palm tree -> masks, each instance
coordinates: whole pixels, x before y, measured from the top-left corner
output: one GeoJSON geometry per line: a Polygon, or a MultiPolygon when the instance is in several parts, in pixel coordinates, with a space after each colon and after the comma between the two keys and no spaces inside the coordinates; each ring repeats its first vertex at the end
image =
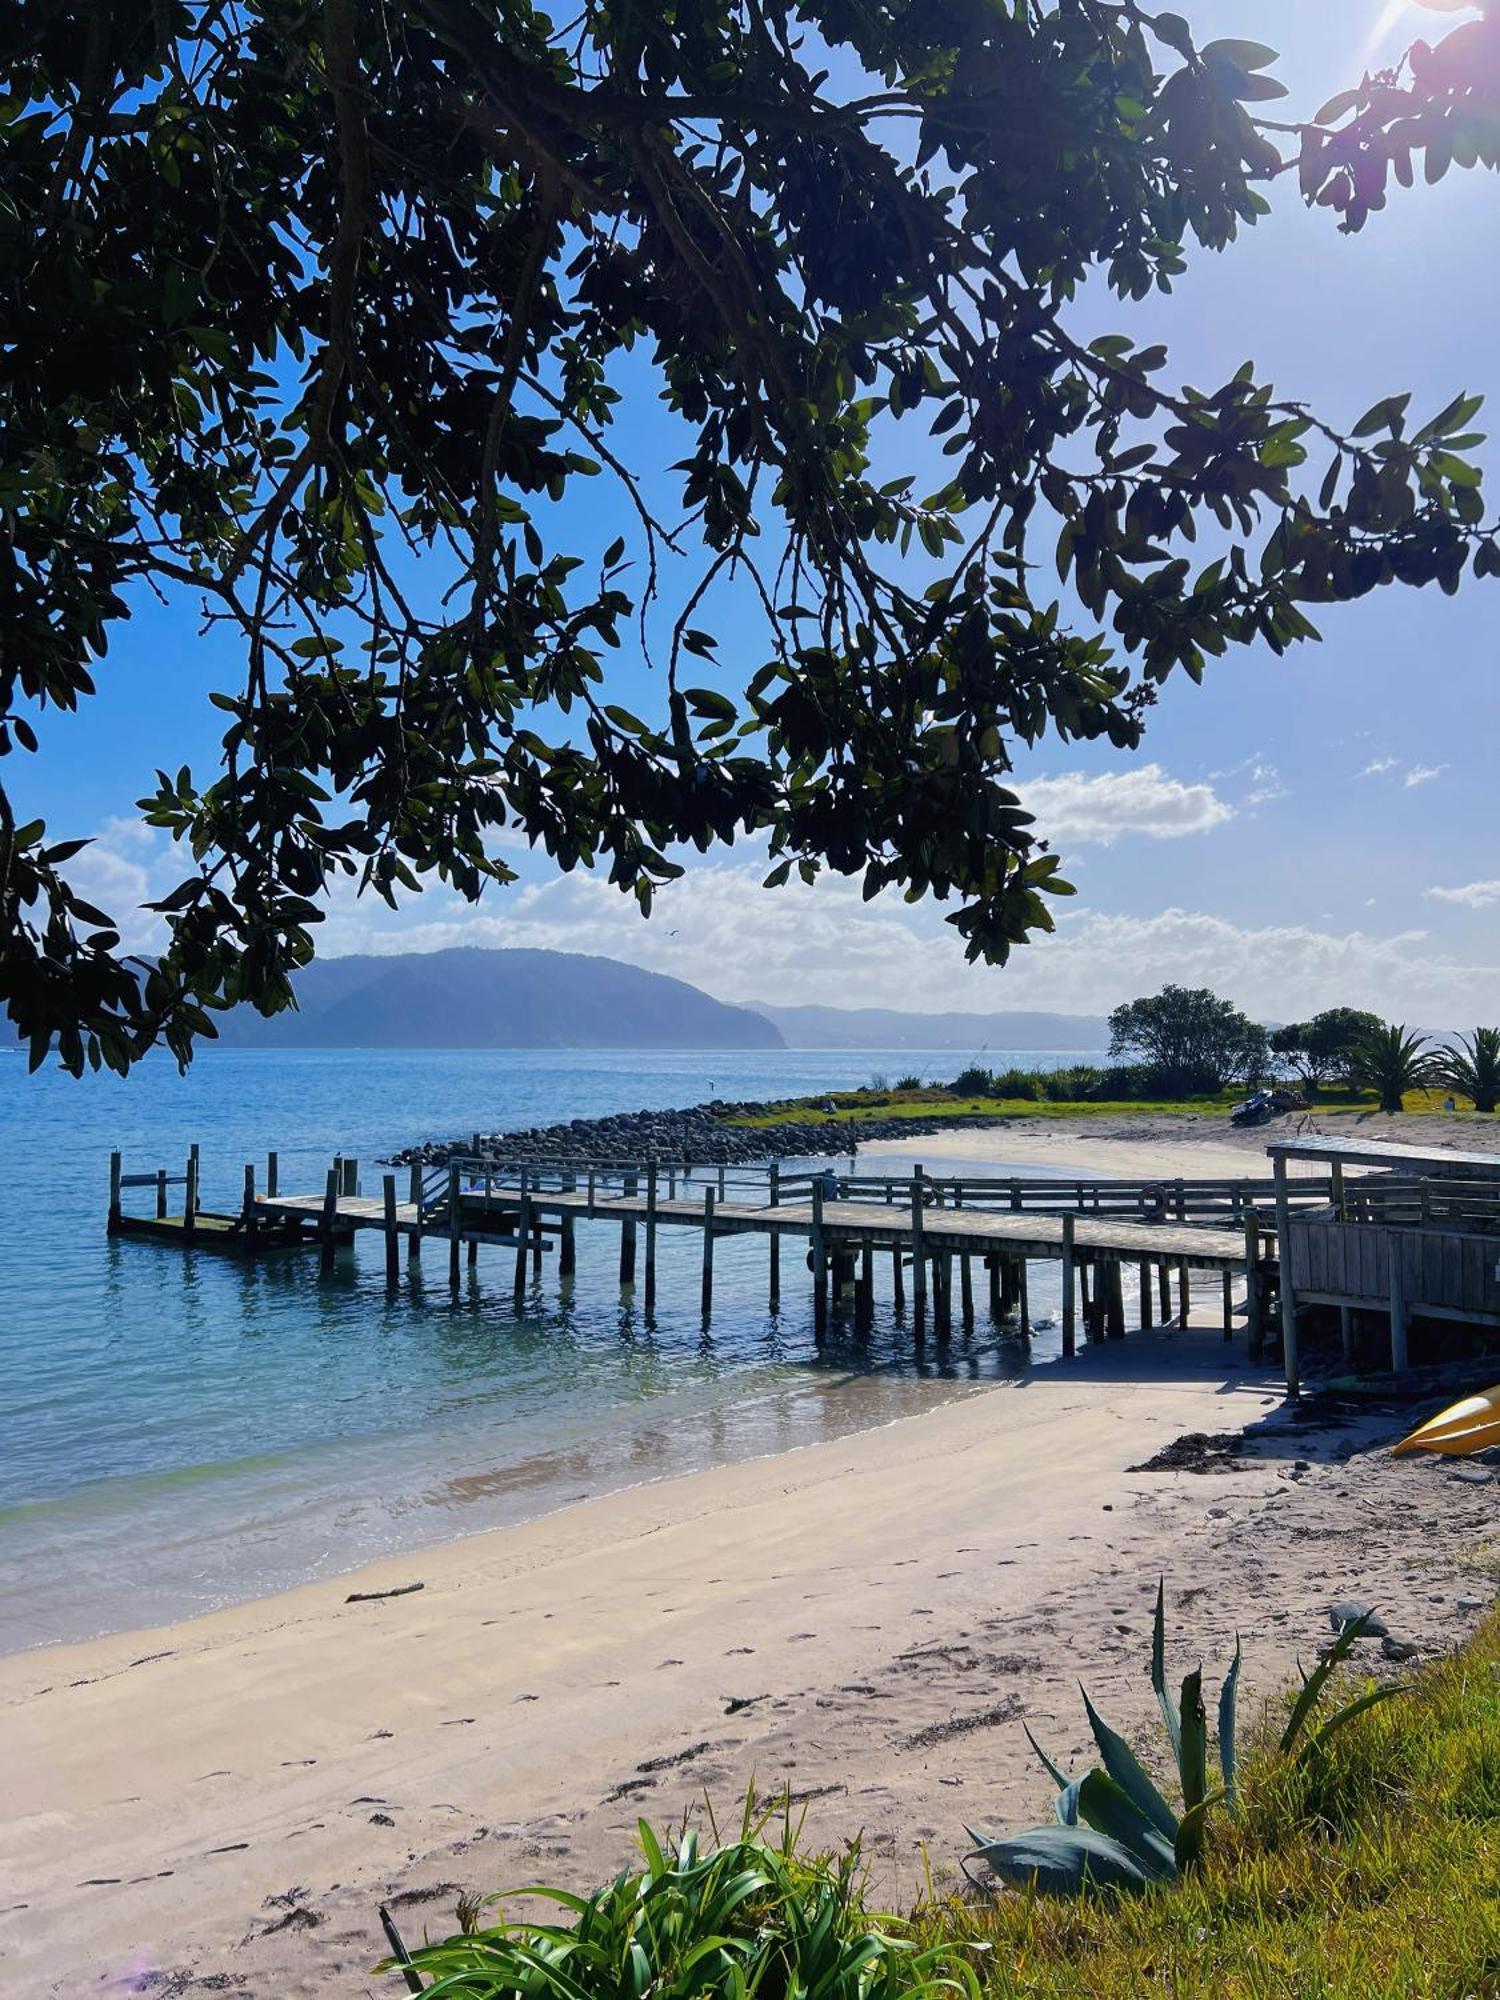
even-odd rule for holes
{"type": "Polygon", "coordinates": [[[1435,1060],[1425,1036],[1408,1031],[1404,1024],[1383,1024],[1359,1042],[1353,1054],[1352,1071],[1355,1082],[1378,1091],[1383,1112],[1400,1112],[1405,1091],[1423,1088],[1436,1080],[1435,1060]]]}
{"type": "Polygon", "coordinates": [[[1440,1052],[1434,1066],[1436,1077],[1447,1088],[1470,1098],[1477,1112],[1494,1113],[1500,1098],[1500,1028],[1478,1027],[1466,1038],[1461,1037],[1458,1048],[1440,1052]]]}

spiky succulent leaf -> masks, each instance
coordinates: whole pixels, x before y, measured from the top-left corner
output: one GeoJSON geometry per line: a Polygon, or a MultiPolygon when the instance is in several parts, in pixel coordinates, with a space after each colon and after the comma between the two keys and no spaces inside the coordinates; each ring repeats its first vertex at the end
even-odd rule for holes
{"type": "Polygon", "coordinates": [[[1126,1793],[1137,1808],[1168,1842],[1175,1840],[1178,1818],[1126,1742],[1103,1721],[1084,1688],[1083,1698],[1089,1723],[1107,1772],[1126,1793]]]}
{"type": "Polygon", "coordinates": [[[1315,1755],[1322,1750],[1336,1733],[1359,1715],[1382,1702],[1409,1691],[1410,1683],[1396,1683],[1373,1688],[1340,1708],[1317,1730],[1306,1739],[1299,1754],[1304,1757],[1315,1755]]]}
{"type": "Polygon", "coordinates": [[[1076,1896],[1091,1888],[1145,1889],[1152,1879],[1137,1860],[1123,1845],[1088,1827],[1063,1827],[1053,1824],[998,1841],[968,1831],[976,1846],[969,1859],[982,1860],[992,1871],[1006,1881],[1050,1895],[1076,1896]]]}
{"type": "Polygon", "coordinates": [[[1376,1615],[1372,1608],[1343,1626],[1334,1642],[1324,1654],[1311,1675],[1304,1676],[1304,1683],[1279,1742],[1279,1750],[1284,1756],[1291,1752],[1307,1724],[1326,1685],[1337,1668],[1348,1656],[1376,1615]]]}
{"type": "Polygon", "coordinates": [[[1202,1803],[1207,1793],[1207,1740],[1205,1711],[1202,1696],[1202,1668],[1185,1676],[1181,1685],[1180,1720],[1179,1777],[1186,1810],[1190,1812],[1202,1803]]]}
{"type": "Polygon", "coordinates": [[[1194,1867],[1201,1857],[1208,1814],[1226,1796],[1221,1790],[1208,1794],[1184,1814],[1174,1845],[1174,1858],[1178,1871],[1194,1867]]]}
{"type": "Polygon", "coordinates": [[[1166,1728],[1174,1759],[1180,1763],[1180,1731],[1178,1714],[1168,1694],[1165,1670],[1164,1579],[1159,1580],[1153,1623],[1151,1680],[1166,1728]]]}
{"type": "Polygon", "coordinates": [[[1086,1826],[1114,1840],[1131,1853],[1144,1870],[1155,1879],[1167,1879],[1178,1872],[1174,1845],[1161,1835],[1120,1786],[1103,1771],[1094,1770],[1078,1783],[1077,1818],[1086,1826]]]}
{"type": "Polygon", "coordinates": [[[1061,1790],[1066,1790],[1071,1782],[1066,1775],[1039,1744],[1028,1726],[1023,1725],[1026,1736],[1039,1760],[1061,1790]]]}
{"type": "Polygon", "coordinates": [[[1237,1695],[1242,1656],[1240,1637],[1237,1632],[1235,1654],[1220,1691],[1218,1715],[1219,1755],[1225,1797],[1232,1810],[1237,1807],[1237,1695]]]}

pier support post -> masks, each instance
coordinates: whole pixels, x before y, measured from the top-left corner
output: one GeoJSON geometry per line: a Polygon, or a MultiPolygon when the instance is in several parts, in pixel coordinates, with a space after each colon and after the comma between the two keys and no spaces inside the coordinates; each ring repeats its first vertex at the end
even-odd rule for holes
{"type": "Polygon", "coordinates": [[[927,1274],[925,1258],[921,1168],[914,1168],[911,1196],[912,1271],[914,1327],[915,1335],[920,1339],[924,1335],[927,1309],[927,1274]]]}
{"type": "Polygon", "coordinates": [[[335,1232],[341,1175],[335,1166],[327,1173],[321,1219],[320,1272],[326,1274],[333,1270],[335,1257],[335,1232]]]}
{"type": "Polygon", "coordinates": [[[974,1322],[974,1305],[971,1266],[971,1256],[967,1253],[962,1253],[960,1259],[961,1312],[964,1329],[972,1329],[974,1322]]]}
{"type": "Polygon", "coordinates": [[[254,1165],[246,1162],[244,1169],[241,1219],[242,1227],[249,1242],[253,1248],[256,1231],[256,1179],[254,1165]]]}
{"type": "MultiPolygon", "coordinates": [[[[1389,1260],[1390,1334],[1391,1366],[1393,1374],[1399,1377],[1407,1373],[1409,1366],[1409,1321],[1404,1268],[1401,1253],[1402,1239],[1396,1233],[1389,1233],[1386,1238],[1389,1260]]],[[[1283,1255],[1283,1272],[1286,1261],[1283,1255]]]]}
{"type": "Polygon", "coordinates": [[[1244,1214],[1246,1282],[1247,1354],[1252,1362],[1260,1360],[1263,1344],[1264,1305],[1260,1267],[1260,1234],[1258,1217],[1253,1205],[1247,1207],[1244,1214]]]}
{"type": "Polygon", "coordinates": [[[158,1168],[156,1178],[156,1215],[158,1220],[165,1220],[167,1213],[167,1177],[165,1168],[158,1168]]]}
{"type": "Polygon", "coordinates": [[[647,1313],[654,1311],[656,1298],[656,1253],[658,1186],[658,1171],[656,1162],[648,1163],[647,1171],[644,1270],[644,1308],[647,1313]]]}
{"type": "Polygon", "coordinates": [[[1077,1272],[1082,1322],[1086,1339],[1091,1343],[1098,1339],[1098,1331],[1095,1319],[1092,1293],[1094,1280],[1092,1268],[1086,1257],[1078,1266],[1077,1272]]]}
{"type": "Polygon", "coordinates": [[[1107,1333],[1110,1340],[1123,1341],[1125,1337],[1125,1316],[1123,1286],[1123,1264],[1117,1259],[1113,1259],[1105,1266],[1107,1313],[1107,1333]]]}
{"type": "Polygon", "coordinates": [[[413,1264],[420,1262],[421,1248],[422,1193],[422,1174],[420,1164],[413,1161],[410,1170],[408,1198],[414,1213],[414,1222],[408,1238],[408,1261],[413,1264]]]}
{"type": "MultiPolygon", "coordinates": [[[[1300,1381],[1295,1292],[1291,1276],[1289,1188],[1285,1155],[1277,1153],[1274,1168],[1283,1347],[1288,1398],[1295,1401],[1300,1393],[1300,1381]]],[[[1393,1347],[1395,1334],[1395,1319],[1393,1314],[1393,1347]]]]}
{"type": "Polygon", "coordinates": [[[398,1287],[400,1270],[399,1247],[399,1232],[397,1226],[397,1190],[395,1173],[383,1175],[383,1216],[385,1243],[386,1282],[389,1289],[398,1287]]]}
{"type": "Polygon", "coordinates": [[[346,1195],[355,1197],[358,1193],[358,1158],[350,1157],[343,1160],[343,1184],[341,1192],[346,1195]]]}
{"type": "Polygon", "coordinates": [[[945,1249],[934,1253],[933,1260],[934,1325],[941,1333],[948,1333],[951,1329],[952,1307],[952,1281],[953,1253],[945,1249]]]}
{"type": "Polygon", "coordinates": [[[1354,1334],[1352,1309],[1345,1304],[1338,1308],[1339,1313],[1342,1359],[1347,1366],[1352,1366],[1354,1361],[1354,1334]]]}
{"type": "Polygon", "coordinates": [[[268,1198],[275,1200],[279,1194],[279,1154],[275,1151],[269,1151],[267,1155],[266,1174],[266,1191],[268,1198]]]}
{"type": "MultiPolygon", "coordinates": [[[[637,1227],[634,1216],[626,1216],[621,1222],[619,1281],[621,1290],[634,1287],[636,1276],[637,1227]]],[[[637,1180],[635,1175],[625,1175],[622,1184],[622,1193],[625,1198],[633,1198],[637,1191],[637,1180]]]]}
{"type": "Polygon", "coordinates": [[[868,1326],[874,1311],[875,1274],[873,1239],[866,1237],[861,1250],[860,1273],[856,1302],[858,1319],[862,1325],[868,1326]]]}
{"type": "Polygon", "coordinates": [[[1233,1335],[1233,1308],[1232,1273],[1226,1268],[1222,1275],[1222,1338],[1225,1343],[1231,1342],[1233,1335]]]}
{"type": "Polygon", "coordinates": [[[1185,1263],[1178,1265],[1178,1316],[1180,1328],[1186,1330],[1189,1324],[1191,1306],[1190,1279],[1188,1267],[1185,1263]]]}
{"type": "Polygon", "coordinates": [[[813,1178],[811,1197],[811,1244],[815,1331],[817,1341],[821,1344],[826,1329],[827,1311],[827,1262],[823,1223],[823,1190],[820,1176],[813,1178]]]}
{"type": "Polygon", "coordinates": [[[516,1229],[516,1251],[513,1288],[518,1303],[524,1295],[527,1275],[527,1259],[532,1221],[529,1169],[522,1167],[520,1179],[519,1202],[516,1229]]]}
{"type": "Polygon", "coordinates": [[[904,1255],[901,1244],[898,1240],[892,1250],[892,1295],[894,1309],[899,1313],[904,1312],[906,1301],[904,1255]]]}
{"type": "Polygon", "coordinates": [[[457,1291],[460,1281],[461,1178],[459,1166],[455,1160],[449,1162],[448,1193],[449,1267],[450,1286],[457,1291]]]}
{"type": "Polygon", "coordinates": [[[107,1233],[112,1236],[118,1232],[122,1213],[121,1200],[122,1154],[117,1150],[110,1153],[110,1187],[107,1223],[107,1233]]]}
{"type": "Polygon", "coordinates": [[[1065,1358],[1073,1358],[1076,1353],[1076,1318],[1074,1241],[1075,1223],[1072,1214],[1064,1214],[1062,1218],[1062,1239],[1061,1248],[1062,1274],[1062,1350],[1065,1358]]]}
{"type": "MultiPolygon", "coordinates": [[[[769,1233],[769,1262],[768,1305],[771,1312],[779,1312],[780,1300],[780,1264],[781,1242],[780,1233],[774,1226],[769,1233]]],[[[768,1195],[769,1205],[773,1210],[780,1205],[780,1172],[779,1161],[774,1160],[770,1163],[768,1175],[768,1195]]]]}
{"type": "Polygon", "coordinates": [[[712,1313],[714,1242],[715,1230],[714,1226],[716,1194],[713,1185],[704,1190],[704,1205],[701,1298],[701,1311],[705,1322],[712,1313]]]}
{"type": "Polygon", "coordinates": [[[1153,1275],[1150,1261],[1143,1259],[1139,1266],[1140,1300],[1140,1327],[1143,1332],[1152,1330],[1154,1322],[1153,1303],[1153,1275]]]}
{"type": "Polygon", "coordinates": [[[1001,1316],[1001,1288],[1000,1277],[1001,1261],[998,1253],[992,1252],[986,1258],[989,1288],[989,1309],[992,1320],[998,1321],[1001,1316]]]}
{"type": "Polygon", "coordinates": [[[1157,1267],[1158,1301],[1160,1322],[1164,1327],[1168,1324],[1172,1316],[1170,1267],[1166,1261],[1162,1260],[1157,1267]]]}
{"type": "Polygon", "coordinates": [[[1022,1339],[1028,1341],[1031,1336],[1031,1325],[1029,1305],[1029,1275],[1027,1262],[1024,1257],[1018,1261],[1018,1282],[1020,1329],[1022,1339]]]}
{"type": "Polygon", "coordinates": [[[198,1145],[194,1144],[190,1149],[185,1178],[184,1217],[184,1241],[190,1245],[196,1240],[196,1221],[199,1208],[199,1177],[200,1157],[198,1145]]]}

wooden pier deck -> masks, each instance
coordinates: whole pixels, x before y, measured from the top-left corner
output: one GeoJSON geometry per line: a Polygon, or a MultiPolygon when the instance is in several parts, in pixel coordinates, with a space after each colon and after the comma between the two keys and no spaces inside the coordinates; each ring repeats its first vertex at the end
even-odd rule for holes
{"type": "MultiPolygon", "coordinates": [[[[264,1192],[247,1165],[239,1214],[210,1216],[195,1205],[200,1166],[195,1152],[184,1176],[126,1175],[112,1162],[111,1230],[194,1242],[187,1215],[202,1215],[203,1242],[248,1254],[290,1243],[319,1247],[324,1271],[356,1236],[373,1231],[384,1239],[388,1282],[399,1284],[403,1244],[408,1263],[420,1259],[424,1244],[446,1245],[452,1283],[484,1247],[513,1252],[517,1298],[551,1252],[562,1280],[577,1271],[578,1231],[615,1230],[621,1290],[633,1290],[641,1262],[645,1310],[655,1310],[659,1232],[696,1233],[701,1240],[701,1307],[706,1322],[712,1311],[715,1247],[720,1238],[754,1236],[767,1239],[769,1305],[780,1308],[783,1244],[805,1253],[818,1336],[838,1300],[851,1295],[857,1319],[867,1319],[874,1309],[877,1259],[889,1260],[891,1299],[920,1340],[930,1320],[940,1332],[975,1318],[975,1268],[986,1274],[991,1315],[1030,1331],[1028,1266],[1038,1262],[1061,1265],[1063,1351],[1072,1354],[1079,1337],[1125,1337],[1124,1269],[1139,1271],[1141,1327],[1187,1318],[1192,1273],[1207,1273],[1221,1282],[1225,1339],[1234,1332],[1235,1286],[1242,1282],[1251,1352],[1258,1355],[1275,1266],[1269,1184],[1248,1179],[1147,1182],[1068,1179],[894,1177],[781,1170],[700,1168],[649,1162],[514,1163],[481,1153],[382,1174],[380,1195],[361,1192],[356,1161],[336,1159],[321,1190],[281,1192],[276,1154],[268,1156],[264,1192]],[[122,1210],[121,1189],[154,1187],[157,1216],[133,1219],[122,1210]],[[165,1188],[186,1184],[183,1218],[165,1215],[165,1188]]],[[[1327,1198],[1309,1183],[1299,1199],[1327,1198]]]]}

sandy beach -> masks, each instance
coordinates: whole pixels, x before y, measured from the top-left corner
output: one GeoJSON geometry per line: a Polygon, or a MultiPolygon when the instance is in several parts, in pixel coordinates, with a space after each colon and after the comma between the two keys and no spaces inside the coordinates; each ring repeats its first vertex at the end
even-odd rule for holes
{"type": "Polygon", "coordinates": [[[135,1991],[293,1996],[362,1992],[381,1949],[375,1907],[388,1898],[410,1935],[449,1930],[456,1895],[544,1878],[588,1887],[626,1860],[637,1813],[668,1821],[704,1802],[732,1814],[751,1780],[807,1803],[811,1836],[831,1844],[863,1832],[881,1893],[898,1904],[919,1891],[927,1861],[947,1881],[963,1849],[962,1822],[1012,1826],[1047,1808],[1047,1784],[1027,1761],[1023,1720],[1064,1759],[1083,1755],[1077,1674],[1123,1727],[1145,1722],[1150,1602],[1164,1572],[1179,1656],[1222,1661],[1241,1630],[1253,1689],[1274,1690],[1326,1632],[1329,1601],[1363,1594],[1424,1647],[1451,1644],[1491,1588],[1471,1564],[1495,1522],[1494,1490],[1451,1483],[1441,1469],[1362,1453],[1393,1417],[1330,1430],[1289,1424],[1272,1378],[1244,1369],[1207,1333],[1109,1346],[875,1433],[578,1505],[547,1518],[172,1628],[14,1656],[0,1663],[0,1754],[8,1777],[2,1929],[9,1990],[54,1995],[135,1991]],[[1247,1436],[1213,1473],[1130,1471],[1186,1432],[1247,1436]]]}

